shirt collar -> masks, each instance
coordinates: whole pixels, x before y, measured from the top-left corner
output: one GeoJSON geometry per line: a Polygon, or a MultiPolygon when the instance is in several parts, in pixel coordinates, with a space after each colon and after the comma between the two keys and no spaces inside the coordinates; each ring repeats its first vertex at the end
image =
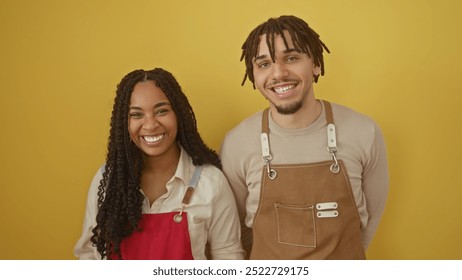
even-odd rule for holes
{"type": "Polygon", "coordinates": [[[194,170],[194,167],[191,159],[184,148],[180,145],[179,145],[181,149],[180,158],[174,175],[173,178],[177,178],[181,180],[187,185],[192,175],[191,175],[194,170]]]}

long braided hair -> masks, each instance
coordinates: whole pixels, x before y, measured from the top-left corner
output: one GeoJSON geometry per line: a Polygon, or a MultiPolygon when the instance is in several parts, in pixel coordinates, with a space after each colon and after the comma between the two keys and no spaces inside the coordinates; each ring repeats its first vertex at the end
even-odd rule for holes
{"type": "Polygon", "coordinates": [[[97,224],[93,231],[92,242],[102,257],[110,259],[114,256],[121,260],[120,247],[120,242],[138,228],[138,223],[142,215],[141,208],[144,197],[140,191],[140,180],[143,163],[142,152],[130,139],[128,128],[128,120],[131,95],[136,84],[140,82],[153,81],[165,94],[169,100],[178,120],[178,128],[177,141],[181,144],[193,161],[194,165],[211,164],[221,169],[221,163],[217,153],[206,145],[198,133],[195,115],[189,102],[175,78],[169,71],[159,68],[148,71],[142,70],[136,70],[126,75],[117,86],[110,124],[111,124],[105,170],[98,189],[98,213],[96,218],[97,224]]]}
{"type": "MultiPolygon", "coordinates": [[[[253,83],[253,87],[255,88],[253,72],[253,59],[255,59],[258,54],[258,52],[261,36],[266,34],[266,43],[269,49],[270,55],[274,63],[275,60],[274,38],[279,34],[282,38],[286,48],[288,49],[289,47],[286,36],[283,31],[287,31],[289,34],[295,48],[299,49],[310,57],[315,65],[321,67],[321,75],[324,75],[324,70],[323,49],[330,53],[329,49],[327,47],[320,39],[318,34],[303,20],[291,15],[289,16],[281,16],[277,18],[271,18],[258,26],[250,33],[242,46],[242,54],[240,60],[245,60],[246,72],[241,85],[244,85],[247,78],[253,83]]],[[[317,82],[320,75],[314,77],[314,81],[317,82]]]]}

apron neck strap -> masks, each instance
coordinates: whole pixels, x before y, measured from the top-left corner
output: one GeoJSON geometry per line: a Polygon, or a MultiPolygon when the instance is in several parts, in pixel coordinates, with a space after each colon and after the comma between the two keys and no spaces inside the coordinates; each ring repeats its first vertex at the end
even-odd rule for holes
{"type": "Polygon", "coordinates": [[[197,184],[201,173],[203,168],[203,166],[196,166],[193,174],[189,182],[188,187],[182,201],[182,204],[185,205],[189,204],[193,191],[197,184]]]}
{"type": "MultiPolygon", "coordinates": [[[[330,102],[324,100],[320,100],[323,104],[326,117],[327,123],[328,151],[335,156],[335,152],[337,151],[335,126],[334,123],[332,107],[330,102]]],[[[262,156],[263,160],[267,163],[272,160],[272,156],[270,151],[269,142],[269,108],[267,108],[263,111],[262,118],[262,131],[261,138],[262,156]]]]}
{"type": "Polygon", "coordinates": [[[322,100],[321,100],[324,105],[327,123],[327,137],[328,141],[327,145],[328,150],[331,154],[336,152],[337,151],[336,138],[336,134],[334,122],[333,118],[333,114],[331,105],[328,101],[322,100]]]}
{"type": "MultiPolygon", "coordinates": [[[[330,102],[324,100],[320,100],[324,106],[324,107],[326,118],[328,124],[334,124],[332,108],[330,102]]],[[[262,133],[270,134],[269,133],[269,108],[267,108],[263,111],[262,120],[262,133]]]]}
{"type": "Polygon", "coordinates": [[[267,108],[263,111],[262,122],[262,133],[264,133],[268,134],[269,132],[269,122],[268,118],[269,112],[269,108],[267,108]]]}
{"type": "Polygon", "coordinates": [[[330,167],[331,172],[335,174],[339,172],[340,171],[340,167],[336,154],[337,150],[336,137],[336,131],[333,118],[333,114],[332,110],[331,105],[328,101],[322,100],[321,100],[324,105],[325,110],[326,114],[327,126],[327,149],[328,151],[331,155],[331,157],[334,162],[330,167]]]}
{"type": "Polygon", "coordinates": [[[323,100],[319,100],[323,103],[325,109],[326,119],[328,124],[334,124],[333,115],[331,105],[328,101],[323,100]]]}
{"type": "MultiPolygon", "coordinates": [[[[336,155],[337,150],[336,139],[335,127],[333,118],[333,114],[331,105],[328,101],[320,100],[323,104],[327,122],[327,149],[331,156],[334,162],[330,168],[333,173],[339,173],[340,167],[336,155]]],[[[269,108],[267,108],[263,111],[262,118],[262,128],[261,139],[262,158],[265,163],[266,167],[267,174],[270,179],[275,179],[278,173],[272,168],[270,163],[273,157],[272,156],[269,143],[269,108]]]]}

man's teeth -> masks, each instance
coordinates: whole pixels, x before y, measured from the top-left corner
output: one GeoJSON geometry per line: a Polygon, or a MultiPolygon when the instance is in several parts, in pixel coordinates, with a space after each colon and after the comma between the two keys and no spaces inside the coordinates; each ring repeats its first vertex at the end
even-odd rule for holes
{"type": "Polygon", "coordinates": [[[281,94],[286,92],[293,88],[296,85],[287,85],[289,86],[278,87],[274,87],[273,89],[276,93],[281,94]]]}
{"type": "Polygon", "coordinates": [[[150,142],[151,143],[156,142],[163,138],[163,134],[156,136],[143,136],[143,138],[146,142],[150,142]]]}

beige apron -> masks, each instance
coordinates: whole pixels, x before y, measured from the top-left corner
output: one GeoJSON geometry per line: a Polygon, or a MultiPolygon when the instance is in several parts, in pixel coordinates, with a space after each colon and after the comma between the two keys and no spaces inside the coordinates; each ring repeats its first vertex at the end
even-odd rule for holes
{"type": "Polygon", "coordinates": [[[260,200],[253,226],[253,244],[250,259],[365,259],[365,255],[361,240],[360,221],[351,189],[346,169],[342,161],[337,159],[335,129],[330,103],[323,101],[326,113],[327,123],[327,151],[331,154],[332,160],[320,162],[303,164],[270,164],[271,158],[269,141],[268,108],[263,112],[262,135],[262,148],[263,158],[267,165],[263,166],[260,200]]]}

